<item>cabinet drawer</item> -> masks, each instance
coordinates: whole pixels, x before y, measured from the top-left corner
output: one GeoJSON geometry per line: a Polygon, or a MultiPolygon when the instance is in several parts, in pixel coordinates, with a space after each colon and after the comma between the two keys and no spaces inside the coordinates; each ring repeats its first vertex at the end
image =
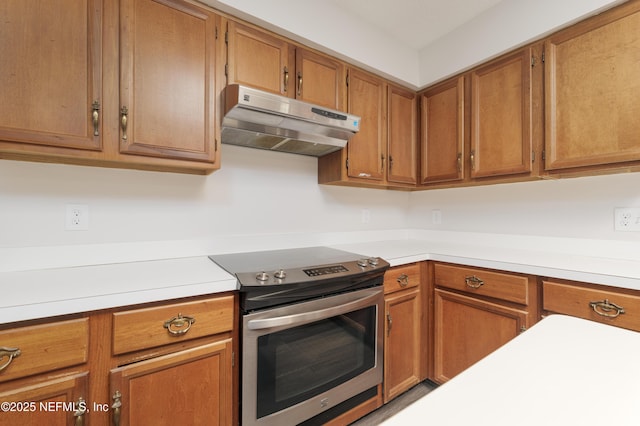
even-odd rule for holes
{"type": "Polygon", "coordinates": [[[439,287],[444,287],[472,294],[485,296],[525,305],[529,305],[528,283],[530,279],[526,276],[503,272],[495,271],[490,271],[478,268],[466,267],[442,264],[435,264],[435,285],[439,287]]]}
{"type": "Polygon", "coordinates": [[[234,300],[232,295],[191,302],[179,303],[163,306],[119,312],[113,314],[113,354],[120,354],[198,338],[232,330],[233,326],[233,314],[234,300]]]}
{"type": "Polygon", "coordinates": [[[385,273],[384,282],[384,290],[385,294],[391,293],[396,291],[419,286],[420,280],[420,265],[417,263],[401,266],[391,268],[385,273]]]}
{"type": "Polygon", "coordinates": [[[87,362],[89,322],[88,317],[71,320],[6,330],[0,332],[0,383],[10,380],[81,364],[87,362]]]}
{"type": "Polygon", "coordinates": [[[634,330],[640,331],[640,296],[619,292],[614,289],[600,289],[587,286],[583,287],[578,284],[543,280],[543,307],[545,311],[578,317],[634,330]],[[616,306],[620,308],[620,312],[616,306]]]}

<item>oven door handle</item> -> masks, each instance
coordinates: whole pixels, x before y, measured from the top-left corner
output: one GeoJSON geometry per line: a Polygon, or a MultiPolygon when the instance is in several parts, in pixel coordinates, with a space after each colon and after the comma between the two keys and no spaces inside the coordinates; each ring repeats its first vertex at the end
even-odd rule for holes
{"type": "Polygon", "coordinates": [[[380,290],[376,290],[367,296],[335,306],[310,312],[307,312],[270,318],[249,320],[247,324],[248,329],[255,330],[259,330],[296,324],[304,324],[350,312],[360,307],[370,306],[380,295],[380,290]]]}

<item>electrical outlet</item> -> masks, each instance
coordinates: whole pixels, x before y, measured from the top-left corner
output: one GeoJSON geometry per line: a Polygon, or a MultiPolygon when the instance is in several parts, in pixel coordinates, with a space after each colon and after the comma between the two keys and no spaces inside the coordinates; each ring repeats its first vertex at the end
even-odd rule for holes
{"type": "Polygon", "coordinates": [[[431,211],[432,215],[432,224],[436,225],[440,225],[442,222],[442,214],[441,210],[437,209],[431,211]]]}
{"type": "Polygon", "coordinates": [[[74,204],[66,204],[65,227],[66,230],[89,230],[89,212],[88,205],[74,204]]]}
{"type": "Polygon", "coordinates": [[[640,232],[640,208],[615,208],[614,211],[614,228],[616,231],[631,232],[640,232]]]}

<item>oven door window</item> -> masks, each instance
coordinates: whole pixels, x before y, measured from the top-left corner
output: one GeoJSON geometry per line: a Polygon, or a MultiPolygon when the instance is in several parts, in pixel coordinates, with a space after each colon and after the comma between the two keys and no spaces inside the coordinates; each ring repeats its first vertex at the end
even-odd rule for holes
{"type": "Polygon", "coordinates": [[[376,331],[376,305],[367,308],[258,337],[257,418],[263,417],[296,404],[330,389],[355,377],[367,370],[375,367],[376,357],[375,351],[376,331]]]}

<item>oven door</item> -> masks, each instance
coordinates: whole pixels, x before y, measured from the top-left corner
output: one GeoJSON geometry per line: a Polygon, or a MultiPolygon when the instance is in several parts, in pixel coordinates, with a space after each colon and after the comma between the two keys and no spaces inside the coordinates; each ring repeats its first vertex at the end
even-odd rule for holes
{"type": "Polygon", "coordinates": [[[375,287],[252,313],[243,317],[242,414],[242,425],[273,425],[296,424],[308,419],[382,382],[383,354],[382,338],[384,301],[382,287],[375,287]]]}

